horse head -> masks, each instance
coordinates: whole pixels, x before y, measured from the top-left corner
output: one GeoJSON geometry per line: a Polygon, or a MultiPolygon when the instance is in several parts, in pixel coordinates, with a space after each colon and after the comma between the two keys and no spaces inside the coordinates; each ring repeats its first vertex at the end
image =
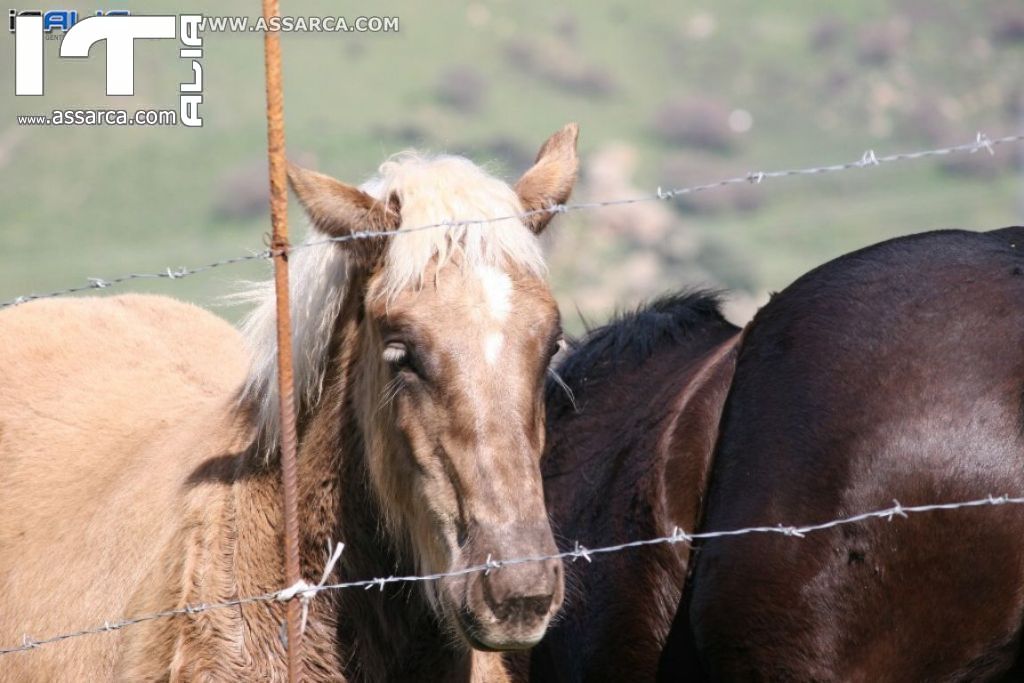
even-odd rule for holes
{"type": "Polygon", "coordinates": [[[577,173],[576,127],[573,123],[552,136],[541,149],[536,162],[512,188],[461,157],[400,155],[381,165],[380,176],[358,188],[292,165],[289,181],[318,232],[335,239],[347,254],[349,296],[358,297],[354,348],[341,351],[359,359],[353,366],[353,410],[365,443],[368,484],[383,513],[383,521],[400,552],[409,552],[421,573],[446,575],[424,584],[427,600],[441,619],[475,648],[502,650],[528,647],[538,642],[563,598],[562,562],[556,558],[499,567],[503,559],[554,555],[557,551],[545,508],[539,463],[544,441],[543,379],[561,334],[558,308],[547,283],[538,237],[553,214],[546,209],[566,201],[577,173]],[[495,571],[471,571],[480,566],[494,567],[495,571]],[[370,239],[355,233],[380,233],[370,239]]]}

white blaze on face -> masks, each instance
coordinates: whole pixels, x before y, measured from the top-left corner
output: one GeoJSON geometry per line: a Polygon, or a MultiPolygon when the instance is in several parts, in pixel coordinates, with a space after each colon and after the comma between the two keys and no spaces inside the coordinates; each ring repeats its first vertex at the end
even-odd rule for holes
{"type": "Polygon", "coordinates": [[[508,275],[495,268],[487,266],[479,269],[482,287],[488,312],[493,324],[491,331],[487,332],[484,338],[484,358],[488,364],[493,365],[497,362],[504,344],[504,335],[501,330],[501,325],[507,318],[511,310],[512,291],[513,287],[511,279],[508,275]]]}
{"type": "Polygon", "coordinates": [[[494,365],[497,361],[504,343],[504,335],[499,332],[491,332],[486,335],[484,343],[484,354],[486,362],[490,365],[494,365]]]}
{"type": "Polygon", "coordinates": [[[497,322],[504,322],[510,312],[511,306],[512,284],[511,278],[505,273],[492,267],[487,266],[479,269],[480,276],[485,298],[491,317],[497,322]]]}

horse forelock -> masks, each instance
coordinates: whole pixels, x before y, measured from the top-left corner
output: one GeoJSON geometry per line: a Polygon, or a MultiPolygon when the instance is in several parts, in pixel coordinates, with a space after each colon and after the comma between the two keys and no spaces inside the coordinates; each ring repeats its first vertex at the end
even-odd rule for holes
{"type": "Polygon", "coordinates": [[[379,296],[390,298],[409,287],[420,287],[431,264],[442,265],[458,257],[464,266],[494,266],[502,269],[513,268],[539,277],[545,275],[545,265],[539,241],[517,216],[524,211],[519,198],[508,184],[490,175],[466,158],[448,155],[425,157],[412,152],[405,152],[395,156],[380,166],[379,175],[361,188],[380,199],[396,195],[401,205],[401,221],[398,238],[390,240],[375,292],[379,296]],[[455,225],[426,229],[417,228],[450,223],[455,225]],[[475,220],[486,221],[476,224],[466,222],[475,220]]]}
{"type": "MultiPolygon", "coordinates": [[[[445,155],[431,157],[404,151],[382,164],[378,174],[360,187],[377,198],[396,196],[400,202],[400,234],[389,238],[380,269],[374,278],[373,296],[390,300],[401,291],[424,286],[425,275],[452,261],[485,272],[490,268],[542,277],[546,269],[539,241],[517,216],[524,210],[514,190],[464,157],[445,155]],[[424,226],[450,223],[455,226],[420,229],[424,226]],[[486,221],[474,225],[466,221],[486,221]]],[[[299,412],[314,406],[321,396],[328,360],[327,356],[346,292],[347,253],[344,245],[320,245],[293,250],[289,261],[295,390],[299,412]]],[[[280,424],[276,348],[276,309],[273,281],[248,283],[228,300],[253,306],[240,325],[250,353],[250,370],[240,395],[240,403],[254,416],[259,449],[268,455],[277,445],[280,424]]],[[[323,242],[327,237],[311,226],[303,244],[323,242]]]]}

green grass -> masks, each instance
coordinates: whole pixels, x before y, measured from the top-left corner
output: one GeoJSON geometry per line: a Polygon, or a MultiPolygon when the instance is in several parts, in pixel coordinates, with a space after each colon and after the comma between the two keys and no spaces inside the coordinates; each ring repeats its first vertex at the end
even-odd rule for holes
{"type": "MultiPolygon", "coordinates": [[[[289,151],[314,154],[320,168],[348,181],[359,181],[407,143],[388,132],[402,126],[418,126],[432,149],[474,149],[500,136],[531,150],[568,119],[581,122],[584,157],[614,141],[628,141],[638,152],[637,187],[677,186],[676,179],[660,177],[663,159],[688,151],[665,144],[650,129],[654,113],[670,97],[711,98],[752,112],[755,124],[732,154],[712,157],[706,180],[753,171],[848,161],[873,147],[879,154],[936,145],[911,115],[915,108],[941,104],[952,113],[946,126],[959,143],[981,129],[996,137],[1021,127],[1009,99],[1024,81],[1024,49],[988,39],[993,15],[1003,2],[863,2],[835,5],[809,1],[628,4],[617,0],[573,1],[556,10],[547,4],[491,3],[487,24],[475,28],[462,4],[285,2],[287,14],[399,15],[400,34],[285,35],[283,40],[289,151]],[[608,75],[616,90],[602,99],[577,94],[515,68],[506,54],[511,44],[563,47],[567,39],[555,26],[573,24],[572,54],[608,75]],[[438,102],[435,85],[443,69],[470,64],[489,82],[481,108],[469,115],[438,102]],[[893,60],[878,66],[858,61],[858,41],[867,28],[902,17],[912,29],[893,60]],[[842,36],[831,49],[815,53],[808,44],[811,30],[826,14],[846,22],[842,36]],[[693,36],[694,17],[713,15],[715,31],[703,39],[693,36]],[[825,83],[844,74],[847,85],[831,92],[825,83]],[[878,108],[887,93],[896,103],[878,108]]],[[[87,61],[58,60],[48,42],[46,98],[14,98],[12,59],[0,63],[5,91],[0,109],[0,140],[11,149],[0,161],[0,299],[81,283],[85,278],[198,264],[260,248],[269,225],[263,216],[227,221],[213,212],[226,173],[261,161],[264,151],[262,39],[258,34],[206,34],[204,128],[17,128],[14,115],[70,106],[175,107],[178,81],[188,76],[167,40],[137,46],[135,99],[113,104],[102,96],[103,46],[87,61]]],[[[755,211],[682,216],[683,225],[726,249],[753,289],[777,289],[828,258],[891,236],[940,227],[993,227],[1020,221],[1024,180],[1010,172],[986,180],[945,174],[930,160],[818,178],[789,178],[763,184],[763,204],[755,211]]],[[[208,303],[230,289],[230,281],[266,272],[264,265],[233,266],[175,283],[162,282],[130,286],[208,303]]],[[[202,4],[155,1],[144,5],[147,12],[202,10],[202,4]]],[[[219,14],[255,14],[257,2],[220,2],[219,14]]],[[[674,272],[658,285],[676,286],[687,281],[687,272],[674,272]]],[[[553,274],[563,302],[572,302],[574,291],[553,274]]],[[[93,4],[65,3],[85,13],[98,8],[93,4]]],[[[562,228],[586,231],[586,218],[562,228]]],[[[297,231],[303,220],[293,208],[292,224],[297,231]]],[[[614,258],[595,249],[592,258],[614,258]]],[[[720,281],[740,280],[719,272],[720,281]]],[[[614,297],[624,307],[637,302],[614,297]]],[[[613,294],[622,283],[608,281],[613,294]]]]}

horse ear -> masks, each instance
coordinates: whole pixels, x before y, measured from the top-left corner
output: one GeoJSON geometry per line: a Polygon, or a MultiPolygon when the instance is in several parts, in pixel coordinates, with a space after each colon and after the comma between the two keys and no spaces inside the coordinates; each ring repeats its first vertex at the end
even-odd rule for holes
{"type": "MultiPolygon", "coordinates": [[[[323,174],[289,163],[288,170],[289,183],[307,215],[317,230],[332,238],[346,238],[357,232],[383,232],[397,230],[401,221],[397,196],[392,196],[386,203],[357,188],[323,174]]],[[[343,245],[368,266],[372,264],[383,251],[384,238],[355,238],[343,245]]]]}
{"type": "MultiPolygon", "coordinates": [[[[516,182],[515,189],[526,212],[545,209],[562,204],[569,198],[576,180],[579,163],[577,154],[578,124],[569,123],[549,138],[540,149],[534,165],[516,182]]],[[[527,217],[525,223],[536,234],[541,233],[553,216],[553,212],[540,212],[527,217]]]]}

